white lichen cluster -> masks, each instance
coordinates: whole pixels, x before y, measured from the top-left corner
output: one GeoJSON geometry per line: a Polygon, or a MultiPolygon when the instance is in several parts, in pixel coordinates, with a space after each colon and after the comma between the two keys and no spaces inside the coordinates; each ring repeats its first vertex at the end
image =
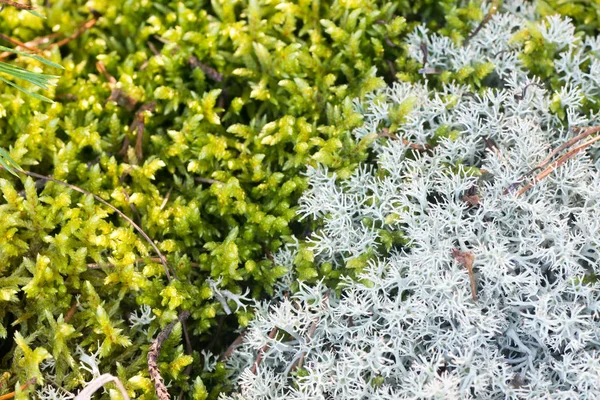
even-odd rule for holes
{"type": "MultiPolygon", "coordinates": [[[[322,285],[301,285],[297,293],[258,305],[255,319],[230,362],[240,391],[226,399],[541,399],[600,398],[600,202],[600,165],[597,145],[583,146],[560,164],[549,163],[534,171],[553,151],[597,123],[597,118],[582,111],[582,102],[597,94],[599,39],[579,39],[569,21],[552,16],[541,23],[544,39],[564,48],[555,66],[564,85],[556,94],[532,84],[509,42],[513,32],[523,26],[527,17],[515,15],[515,10],[496,15],[463,50],[439,36],[428,37],[422,29],[413,35],[415,45],[427,39],[429,62],[437,68],[461,68],[460,62],[508,48],[501,59],[493,59],[502,86],[471,95],[467,88],[449,84],[442,92],[430,92],[425,84],[397,84],[373,95],[358,107],[366,121],[355,133],[358,139],[389,126],[389,112],[397,105],[410,104],[411,111],[393,138],[381,138],[373,148],[378,163],[359,167],[351,178],[341,181],[322,166],[309,171],[311,185],[301,201],[302,216],[319,220],[322,226],[309,239],[320,261],[339,265],[370,250],[375,256],[358,280],[345,280],[339,296],[322,285]],[[380,229],[401,233],[408,243],[388,253],[377,251],[380,229]],[[564,119],[550,108],[559,96],[564,119]],[[424,146],[435,138],[438,144],[422,152],[409,145],[424,146]],[[457,253],[472,255],[472,275],[464,260],[457,253]],[[537,180],[533,178],[550,166],[550,172],[537,180]]],[[[552,161],[597,136],[597,132],[565,148],[552,161]]],[[[293,259],[287,252],[281,259],[293,259]]]]}

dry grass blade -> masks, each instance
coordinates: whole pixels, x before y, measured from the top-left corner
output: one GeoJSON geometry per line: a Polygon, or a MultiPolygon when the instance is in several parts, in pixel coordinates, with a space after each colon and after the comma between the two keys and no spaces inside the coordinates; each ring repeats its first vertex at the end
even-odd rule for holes
{"type": "Polygon", "coordinates": [[[108,374],[104,374],[90,381],[77,395],[73,400],[91,400],[92,396],[101,388],[108,383],[114,382],[119,390],[122,396],[126,400],[130,400],[126,390],[124,386],[118,378],[112,375],[108,374]]]}
{"type": "Polygon", "coordinates": [[[93,18],[81,24],[75,32],[69,36],[57,42],[50,45],[48,49],[55,47],[61,47],[74,40],[80,36],[85,32],[94,26],[97,22],[101,15],[101,14],[94,10],[91,10],[92,14],[93,14],[93,18]]]}
{"type": "Polygon", "coordinates": [[[570,147],[581,140],[591,135],[600,131],[600,127],[589,127],[584,130],[584,132],[576,136],[568,141],[564,143],[553,151],[548,157],[541,162],[534,168],[523,175],[528,176],[537,170],[541,169],[547,166],[551,161],[554,157],[564,150],[570,147]]]}
{"type": "Polygon", "coordinates": [[[135,115],[134,120],[130,126],[130,132],[135,132],[136,136],[135,151],[138,162],[141,162],[143,158],[143,152],[142,148],[143,144],[143,138],[145,127],[145,118],[146,112],[151,112],[155,111],[156,107],[156,102],[151,102],[142,105],[138,110],[135,115]]]}
{"type": "Polygon", "coordinates": [[[600,135],[582,144],[571,150],[557,160],[536,176],[533,181],[529,183],[524,187],[517,192],[517,197],[523,194],[538,182],[548,176],[552,172],[564,164],[570,159],[574,157],[576,154],[590,146],[594,143],[600,140],[600,135]]]}

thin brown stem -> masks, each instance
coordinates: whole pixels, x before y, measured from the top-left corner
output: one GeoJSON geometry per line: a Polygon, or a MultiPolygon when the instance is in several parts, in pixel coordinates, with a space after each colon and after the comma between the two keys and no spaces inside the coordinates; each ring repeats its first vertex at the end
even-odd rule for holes
{"type": "Polygon", "coordinates": [[[27,4],[25,4],[9,0],[0,0],[0,4],[11,6],[21,10],[34,10],[35,8],[34,6],[27,4]]]}
{"type": "Polygon", "coordinates": [[[161,211],[164,210],[165,207],[168,202],[169,199],[172,191],[173,189],[173,187],[171,187],[168,191],[164,199],[159,208],[161,211]]]}
{"type": "Polygon", "coordinates": [[[243,341],[245,337],[247,332],[245,331],[244,331],[234,340],[224,353],[220,356],[219,360],[222,361],[227,361],[232,355],[235,350],[236,347],[240,345],[243,341]]]}
{"type": "MultiPolygon", "coordinates": [[[[168,281],[172,281],[170,270],[175,278],[176,278],[175,272],[171,270],[165,257],[150,237],[130,218],[120,210],[97,195],[79,187],[57,179],[52,177],[43,175],[28,171],[12,168],[17,172],[28,176],[53,182],[69,188],[85,195],[89,195],[98,201],[111,209],[128,222],[151,246],[160,258],[162,264],[163,264],[168,281]]],[[[0,168],[4,168],[1,165],[0,168]]]]}
{"type": "MultiPolygon", "coordinates": [[[[256,374],[258,366],[259,366],[261,361],[264,356],[264,353],[268,350],[269,346],[267,343],[265,346],[264,346],[260,349],[256,359],[252,366],[251,370],[252,374],[256,374]]],[[[275,336],[277,332],[277,328],[273,327],[269,334],[269,339],[273,339],[275,336]]]]}
{"type": "Polygon", "coordinates": [[[466,39],[463,44],[463,46],[467,46],[469,43],[479,32],[491,19],[498,9],[498,0],[493,0],[492,5],[490,11],[481,22],[477,27],[466,39]]]}
{"type": "Polygon", "coordinates": [[[92,13],[94,16],[93,18],[81,24],[75,32],[69,36],[61,40],[50,45],[48,49],[55,47],[61,47],[65,45],[74,40],[80,36],[85,32],[93,27],[97,23],[100,16],[102,16],[98,12],[92,11],[92,13]]]}
{"type": "Polygon", "coordinates": [[[77,302],[75,302],[68,311],[64,318],[64,322],[69,322],[70,320],[75,314],[77,310],[77,302]]]}
{"type": "Polygon", "coordinates": [[[402,141],[402,143],[413,150],[424,151],[431,149],[431,147],[429,144],[423,145],[412,143],[406,139],[398,136],[391,132],[390,132],[388,128],[383,128],[380,134],[378,135],[381,137],[387,137],[394,140],[398,140],[402,141]]]}
{"type": "Polygon", "coordinates": [[[189,311],[183,311],[180,315],[177,321],[173,321],[166,326],[152,343],[149,349],[147,358],[148,368],[151,380],[153,381],[157,395],[160,400],[170,400],[170,395],[164,383],[158,367],[158,361],[162,345],[169,336],[173,329],[173,328],[178,321],[183,324],[190,315],[189,311]]]}
{"type": "MultiPolygon", "coordinates": [[[[524,174],[525,177],[530,175],[537,170],[541,169],[547,166],[555,156],[564,150],[570,147],[581,140],[591,135],[600,131],[600,126],[598,127],[590,127],[585,129],[584,132],[578,135],[564,143],[555,149],[550,155],[531,170],[524,174]]],[[[573,128],[578,130],[582,128],[573,128]]]]}
{"type": "MultiPolygon", "coordinates": [[[[33,377],[34,378],[29,379],[25,384],[21,385],[20,389],[21,391],[25,390],[28,386],[33,385],[35,385],[37,381],[37,378],[33,377]]],[[[0,400],[8,400],[14,398],[16,394],[17,393],[13,391],[13,392],[0,396],[0,400]]]]}
{"type": "Polygon", "coordinates": [[[569,159],[573,158],[576,154],[600,140],[600,136],[597,136],[571,150],[562,156],[540,173],[534,178],[532,182],[528,183],[527,185],[517,192],[517,196],[522,195],[538,182],[546,177],[555,170],[566,163],[569,159]]]}
{"type": "Polygon", "coordinates": [[[25,43],[22,42],[16,39],[10,37],[1,33],[0,34],[0,38],[14,45],[30,51],[33,52],[38,52],[41,50],[34,47],[31,47],[25,43]]]}

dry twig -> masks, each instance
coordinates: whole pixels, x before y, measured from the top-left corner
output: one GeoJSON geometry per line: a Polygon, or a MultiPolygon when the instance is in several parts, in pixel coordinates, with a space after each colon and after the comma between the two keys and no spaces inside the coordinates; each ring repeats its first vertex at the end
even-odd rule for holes
{"type": "MultiPolygon", "coordinates": [[[[191,67],[201,69],[205,75],[217,82],[222,82],[224,78],[222,74],[215,69],[202,63],[198,58],[192,55],[187,60],[191,67]]],[[[155,34],[154,38],[164,44],[172,44],[169,41],[155,34]]],[[[178,45],[174,45],[173,52],[182,50],[178,45]]],[[[152,51],[156,54],[154,50],[152,51]]]]}
{"type": "Polygon", "coordinates": [[[11,6],[21,10],[34,10],[35,8],[34,6],[27,4],[25,4],[9,0],[0,0],[0,4],[5,5],[11,6]]]}
{"type": "Polygon", "coordinates": [[[600,135],[578,146],[568,152],[562,156],[540,173],[529,183],[517,192],[517,197],[521,195],[531,188],[534,185],[541,180],[546,177],[552,172],[564,164],[578,153],[583,150],[590,146],[594,143],[600,140],[600,135]]]}
{"type": "MultiPolygon", "coordinates": [[[[252,366],[251,370],[252,374],[256,374],[258,366],[262,360],[264,353],[268,350],[269,346],[267,343],[266,345],[261,348],[253,365],[252,366]]],[[[269,334],[269,339],[273,339],[275,336],[277,332],[277,328],[273,327],[269,334]]]]}
{"type": "Polygon", "coordinates": [[[103,374],[89,382],[77,395],[73,400],[90,400],[96,391],[101,388],[108,383],[113,382],[115,383],[120,392],[124,400],[129,400],[129,397],[125,388],[121,382],[118,378],[110,374],[103,374]]]}
{"type": "Polygon", "coordinates": [[[151,379],[154,383],[157,395],[160,400],[170,400],[170,395],[165,385],[159,370],[157,362],[160,355],[160,351],[163,343],[168,337],[172,331],[174,326],[178,322],[184,323],[186,319],[190,316],[190,312],[184,310],[180,315],[177,321],[173,321],[163,329],[152,343],[149,349],[147,358],[148,368],[151,379]]]}
{"type": "Polygon", "coordinates": [[[40,50],[34,47],[28,45],[16,39],[10,37],[1,33],[0,34],[0,38],[16,46],[23,48],[32,52],[39,52],[40,50]]]}
{"type": "Polygon", "coordinates": [[[595,127],[576,127],[572,129],[579,131],[583,129],[583,132],[564,143],[551,152],[551,154],[542,161],[535,167],[526,173],[515,183],[509,186],[503,193],[506,194],[517,188],[522,183],[524,179],[540,169],[544,169],[531,182],[517,192],[517,196],[521,195],[542,179],[546,177],[552,172],[564,164],[578,153],[600,140],[600,136],[593,138],[569,151],[552,163],[552,159],[563,151],[569,148],[583,139],[595,133],[600,132],[600,126],[595,127]]]}
{"type": "MultiPolygon", "coordinates": [[[[30,379],[22,385],[21,385],[20,389],[21,391],[25,390],[28,386],[33,385],[35,385],[38,379],[34,377],[30,379]]],[[[0,396],[0,400],[7,400],[11,399],[15,397],[16,393],[15,391],[14,391],[7,394],[0,396]]]]}
{"type": "Polygon", "coordinates": [[[244,331],[234,340],[224,353],[220,356],[219,361],[227,361],[232,355],[235,350],[236,347],[240,345],[243,341],[247,332],[245,331],[244,331]]]}
{"type": "Polygon", "coordinates": [[[493,0],[492,3],[491,8],[489,12],[484,18],[474,31],[466,38],[463,44],[463,46],[467,46],[474,36],[476,36],[483,27],[490,21],[493,16],[498,10],[498,0],[493,0]]]}
{"type": "Polygon", "coordinates": [[[55,47],[61,47],[65,45],[74,40],[80,36],[85,32],[93,27],[101,16],[99,12],[93,9],[89,9],[93,16],[93,18],[81,24],[75,32],[69,36],[61,40],[50,45],[48,49],[55,47]]]}
{"type": "Polygon", "coordinates": [[[217,183],[220,184],[224,184],[224,183],[218,180],[212,179],[211,178],[195,177],[194,179],[196,182],[209,184],[213,184],[217,183]]]}
{"type": "Polygon", "coordinates": [[[77,301],[72,304],[72,305],[65,316],[64,317],[64,321],[65,323],[70,321],[70,320],[75,314],[77,310],[77,301]]]}
{"type": "Polygon", "coordinates": [[[387,137],[394,140],[401,140],[403,144],[410,148],[414,150],[422,151],[426,151],[427,150],[432,148],[429,144],[423,145],[416,144],[411,142],[404,138],[399,137],[393,133],[390,132],[388,128],[383,128],[380,134],[378,135],[381,137],[387,137]]]}
{"type": "Polygon", "coordinates": [[[107,101],[113,101],[128,111],[132,112],[139,101],[130,96],[121,89],[116,87],[117,81],[106,69],[105,65],[101,61],[97,61],[96,66],[97,70],[104,75],[108,82],[109,86],[111,90],[111,94],[107,101]]]}
{"type": "MultiPolygon", "coordinates": [[[[51,44],[47,48],[41,49],[34,47],[43,44],[50,43],[50,40],[60,36],[60,33],[55,33],[41,37],[35,39],[24,43],[19,42],[16,40],[3,35],[3,38],[24,49],[35,52],[39,52],[56,47],[61,47],[80,36],[96,24],[101,15],[100,13],[92,9],[91,11],[93,18],[81,24],[75,32],[59,41],[51,44]]],[[[0,55],[0,60],[15,54],[11,52],[2,52],[0,55]]],[[[0,0],[0,4],[4,3],[8,0],[0,0]]]]}
{"type": "Polygon", "coordinates": [[[143,143],[143,137],[145,126],[145,115],[146,111],[153,112],[156,108],[156,102],[149,102],[151,103],[146,103],[141,106],[136,113],[134,120],[130,126],[130,132],[136,132],[136,136],[135,151],[138,162],[141,162],[143,155],[143,151],[142,147],[143,143]]]}

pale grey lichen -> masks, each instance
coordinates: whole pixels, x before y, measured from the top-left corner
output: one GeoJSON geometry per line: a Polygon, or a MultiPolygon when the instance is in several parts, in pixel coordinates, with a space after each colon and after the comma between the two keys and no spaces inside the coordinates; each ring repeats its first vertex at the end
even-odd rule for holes
{"type": "MultiPolygon", "coordinates": [[[[301,200],[301,215],[321,221],[321,228],[308,239],[320,260],[340,265],[370,249],[379,238],[375,226],[402,233],[408,244],[386,254],[378,253],[357,280],[345,279],[340,297],[320,283],[311,287],[301,283],[296,293],[257,305],[256,317],[230,362],[240,392],[222,399],[551,399],[600,398],[600,205],[600,163],[593,156],[599,146],[590,144],[558,164],[549,164],[531,173],[551,152],[597,122],[596,116],[583,111],[583,102],[599,87],[588,76],[594,72],[597,54],[586,49],[598,40],[577,41],[569,20],[553,17],[541,22],[543,37],[569,52],[558,65],[564,86],[553,94],[526,75],[517,58],[504,57],[497,69],[503,86],[468,95],[465,87],[449,85],[441,92],[430,92],[425,84],[398,84],[374,94],[356,109],[364,114],[365,125],[356,131],[357,140],[388,125],[388,110],[412,97],[415,105],[396,135],[422,146],[435,137],[438,143],[427,151],[414,150],[400,140],[382,139],[372,148],[377,157],[377,165],[361,166],[350,179],[341,180],[322,166],[309,169],[310,187],[301,200]],[[455,251],[473,256],[473,276],[455,251]],[[563,119],[550,108],[558,96],[565,114],[563,119]],[[443,127],[459,134],[439,137],[436,132],[443,127]],[[532,179],[550,165],[547,175],[532,179]]],[[[492,35],[499,35],[495,46],[509,46],[507,33],[526,19],[510,14],[499,14],[471,41],[470,49],[458,51],[442,38],[430,38],[430,61],[446,68],[485,53],[492,35]]],[[[595,137],[597,133],[564,149],[568,151],[595,137]]],[[[414,43],[426,36],[419,30],[414,43]]]]}

